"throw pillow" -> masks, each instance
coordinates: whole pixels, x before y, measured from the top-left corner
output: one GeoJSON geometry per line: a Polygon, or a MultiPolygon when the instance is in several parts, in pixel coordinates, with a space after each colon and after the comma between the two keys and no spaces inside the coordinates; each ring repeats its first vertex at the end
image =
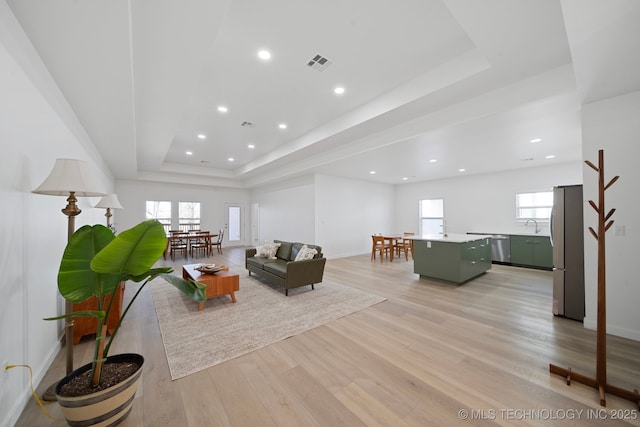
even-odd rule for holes
{"type": "Polygon", "coordinates": [[[303,245],[302,247],[296,256],[295,261],[307,260],[311,259],[318,253],[316,249],[309,248],[307,245],[303,245]]]}
{"type": "Polygon", "coordinates": [[[276,259],[276,255],[277,251],[281,244],[272,242],[265,242],[263,245],[256,248],[257,251],[255,256],[268,258],[271,259],[276,259]]]}

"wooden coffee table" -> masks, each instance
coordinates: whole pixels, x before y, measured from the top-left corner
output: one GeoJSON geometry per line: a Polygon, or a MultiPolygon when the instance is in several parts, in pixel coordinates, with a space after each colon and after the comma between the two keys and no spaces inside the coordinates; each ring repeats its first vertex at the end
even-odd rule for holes
{"type": "MultiPolygon", "coordinates": [[[[239,275],[231,272],[227,269],[218,272],[214,274],[208,274],[202,273],[194,268],[201,266],[201,264],[189,264],[183,266],[182,272],[184,280],[193,280],[206,285],[206,295],[207,299],[218,297],[224,295],[229,294],[233,303],[237,303],[234,292],[239,290],[239,275]]],[[[204,307],[204,302],[199,302],[198,311],[202,311],[204,307]]]]}

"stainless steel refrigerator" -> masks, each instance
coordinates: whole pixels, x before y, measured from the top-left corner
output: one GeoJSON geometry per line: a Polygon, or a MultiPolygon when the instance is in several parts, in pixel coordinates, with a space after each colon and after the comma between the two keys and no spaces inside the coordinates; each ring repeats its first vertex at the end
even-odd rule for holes
{"type": "Polygon", "coordinates": [[[583,195],[582,185],[573,185],[554,187],[553,196],[554,197],[550,228],[551,240],[553,248],[553,314],[583,322],[585,314],[584,259],[583,195]]]}

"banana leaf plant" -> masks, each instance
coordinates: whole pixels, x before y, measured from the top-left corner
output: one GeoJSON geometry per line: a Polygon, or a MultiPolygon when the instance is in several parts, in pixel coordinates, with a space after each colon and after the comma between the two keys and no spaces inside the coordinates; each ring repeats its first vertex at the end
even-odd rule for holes
{"type": "Polygon", "coordinates": [[[171,274],[174,270],[170,267],[152,268],[166,248],[167,241],[163,226],[155,220],[147,220],[115,236],[110,229],[102,225],[84,226],[78,229],[69,240],[63,255],[58,275],[58,288],[62,296],[70,302],[79,303],[93,296],[97,297],[97,310],[85,310],[45,319],[52,320],[70,317],[95,317],[98,321],[92,369],[92,385],[97,386],[100,382],[104,362],[120,327],[123,319],[143,288],[155,278],[161,278],[175,286],[195,301],[200,302],[206,299],[205,286],[197,282],[186,280],[171,274]],[[115,291],[120,283],[128,280],[142,283],[122,313],[112,333],[106,343],[107,323],[114,298],[106,298],[115,291]]]}

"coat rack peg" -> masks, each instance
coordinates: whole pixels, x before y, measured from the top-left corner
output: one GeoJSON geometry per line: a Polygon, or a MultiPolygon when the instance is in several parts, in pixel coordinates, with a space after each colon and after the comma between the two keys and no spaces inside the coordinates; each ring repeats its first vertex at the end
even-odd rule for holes
{"type": "Polygon", "coordinates": [[[585,163],[597,172],[599,172],[598,166],[597,168],[593,163],[588,160],[586,160],[585,163]]]}
{"type": "Polygon", "coordinates": [[[619,176],[615,176],[604,188],[604,190],[606,190],[612,185],[619,179],[619,176]]]}

